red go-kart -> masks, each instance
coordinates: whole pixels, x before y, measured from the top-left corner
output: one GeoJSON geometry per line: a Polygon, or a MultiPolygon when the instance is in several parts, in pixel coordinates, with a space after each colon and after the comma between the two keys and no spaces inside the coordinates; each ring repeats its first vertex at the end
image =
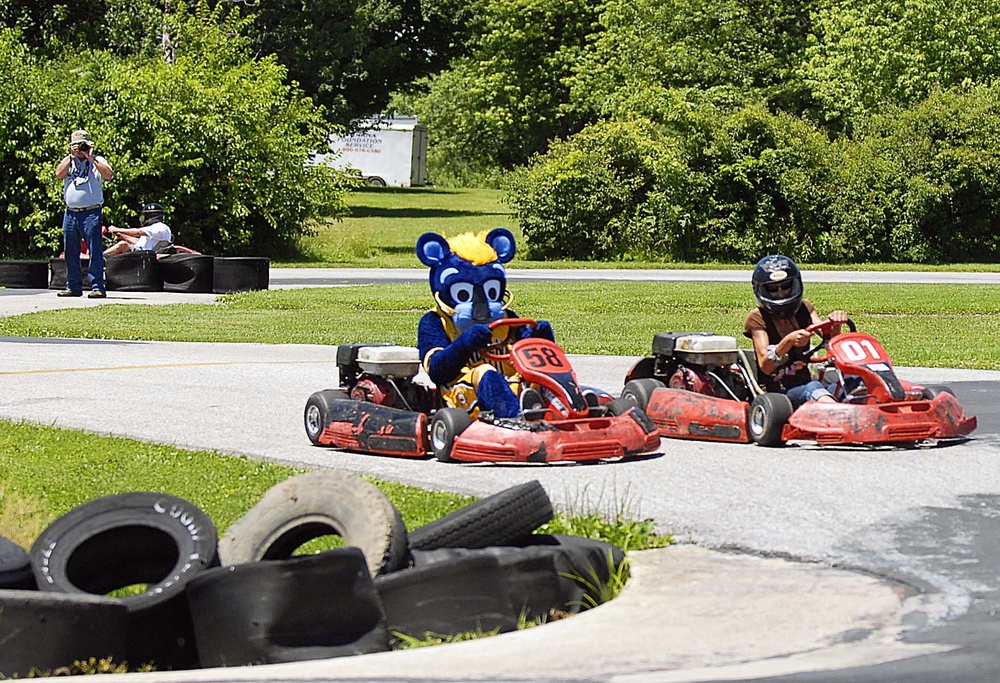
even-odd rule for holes
{"type": "MultiPolygon", "coordinates": [[[[482,352],[491,361],[510,361],[522,379],[521,385],[534,389],[539,401],[514,418],[498,418],[488,411],[480,411],[475,420],[463,409],[444,407],[436,387],[417,379],[420,362],[416,348],[381,344],[348,344],[337,347],[340,388],[315,392],[308,400],[304,412],[305,431],[314,445],[335,447],[358,452],[421,458],[432,455],[442,461],[540,463],[612,460],[654,451],[660,446],[657,429],[643,411],[630,402],[581,388],[562,348],[550,340],[531,337],[510,343],[504,342],[482,352]]],[[[533,319],[511,318],[494,322],[491,327],[512,329],[537,325],[533,319]]]]}
{"type": "Polygon", "coordinates": [[[814,441],[819,444],[911,444],[924,441],[962,438],[976,429],[976,416],[968,416],[949,387],[916,385],[896,377],[891,358],[876,338],[856,331],[854,321],[848,321],[849,332],[832,334],[839,324],[828,320],[806,328],[823,339],[805,354],[816,376],[841,400],[837,403],[810,401],[794,411],[785,394],[764,392],[753,351],[737,348],[735,338],[706,333],[661,333],[654,337],[653,356],[641,359],[628,374],[622,396],[644,408],[664,437],[755,443],[765,446],[779,446],[794,440],[814,441]],[[825,355],[815,355],[825,348],[825,355]]]}

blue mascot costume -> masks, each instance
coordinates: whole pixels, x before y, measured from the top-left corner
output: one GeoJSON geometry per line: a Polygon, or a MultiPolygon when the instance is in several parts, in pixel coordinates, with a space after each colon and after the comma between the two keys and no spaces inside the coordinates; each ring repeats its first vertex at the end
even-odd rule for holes
{"type": "MultiPolygon", "coordinates": [[[[510,298],[506,285],[506,272],[503,264],[511,261],[516,251],[513,234],[505,228],[496,228],[488,232],[466,233],[448,239],[433,233],[425,233],[417,239],[416,252],[421,262],[430,268],[429,280],[436,307],[422,316],[418,329],[417,344],[425,370],[439,389],[446,405],[467,410],[474,417],[482,410],[491,412],[498,417],[514,417],[520,413],[520,381],[509,362],[489,361],[480,355],[480,350],[505,341],[495,337],[489,326],[493,321],[517,316],[508,309],[510,298]]],[[[543,337],[554,341],[551,324],[540,320],[535,329],[521,328],[517,331],[521,336],[543,337]]]]}

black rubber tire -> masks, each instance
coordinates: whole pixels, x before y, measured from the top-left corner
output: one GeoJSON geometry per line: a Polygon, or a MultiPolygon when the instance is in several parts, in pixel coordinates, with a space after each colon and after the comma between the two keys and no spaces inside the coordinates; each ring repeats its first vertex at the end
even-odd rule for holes
{"type": "MultiPolygon", "coordinates": [[[[65,290],[67,282],[67,272],[65,258],[54,258],[49,261],[50,278],[49,278],[48,289],[57,290],[65,290]]],[[[84,280],[85,287],[88,281],[87,273],[89,266],[89,259],[85,258],[81,262],[81,270],[84,280]]]]}
{"type": "Polygon", "coordinates": [[[163,283],[163,291],[168,292],[195,293],[212,293],[214,284],[214,257],[207,255],[179,253],[159,257],[158,262],[159,273],[163,283]]]}
{"type": "Polygon", "coordinates": [[[630,409],[636,407],[636,403],[632,400],[623,398],[619,398],[611,401],[604,405],[609,415],[618,416],[625,414],[630,409]]]}
{"type": "Polygon", "coordinates": [[[407,532],[399,512],[393,504],[376,486],[354,474],[332,470],[319,470],[291,477],[269,489],[258,503],[228,529],[219,544],[222,561],[227,565],[292,557],[295,550],[305,542],[326,535],[336,534],[342,537],[346,545],[360,548],[367,558],[369,570],[373,575],[398,570],[407,563],[407,532]]]}
{"type": "Polygon", "coordinates": [[[955,396],[954,391],[949,386],[943,385],[930,385],[925,387],[922,393],[922,397],[925,399],[930,400],[942,393],[947,393],[955,396]]]}
{"type": "Polygon", "coordinates": [[[159,269],[157,256],[153,251],[139,250],[107,257],[105,261],[105,277],[107,291],[163,291],[163,281],[159,274],[159,269]]]}
{"type": "Polygon", "coordinates": [[[626,559],[625,551],[613,544],[602,541],[579,536],[556,534],[548,535],[534,534],[524,540],[524,548],[546,548],[556,554],[556,567],[561,576],[571,581],[573,585],[569,590],[572,596],[568,601],[568,611],[575,613],[584,609],[589,605],[601,603],[600,587],[609,583],[613,572],[617,572],[626,559]]]}
{"type": "Polygon", "coordinates": [[[46,289],[48,285],[48,263],[43,260],[0,260],[0,287],[24,289],[46,289]]]}
{"type": "Polygon", "coordinates": [[[551,501],[539,481],[531,481],[505,490],[472,503],[408,533],[410,550],[430,550],[440,548],[482,548],[501,545],[509,545],[522,539],[553,518],[554,512],[551,501]]]}
{"type": "Polygon", "coordinates": [[[751,404],[748,417],[748,431],[753,441],[759,445],[767,447],[778,447],[784,445],[782,434],[783,427],[793,412],[791,403],[785,394],[774,392],[757,395],[751,404]]]}
{"type": "Polygon", "coordinates": [[[452,636],[477,630],[507,632],[516,630],[518,615],[510,599],[503,570],[494,555],[478,554],[473,556],[455,558],[376,577],[375,586],[381,599],[389,631],[421,639],[430,634],[438,636],[452,636]]]}
{"type": "Polygon", "coordinates": [[[238,666],[311,660],[389,651],[389,635],[380,599],[367,568],[366,560],[360,548],[347,547],[289,559],[247,563],[217,568],[202,573],[188,585],[187,593],[193,619],[200,662],[203,667],[238,666]]]}
{"type": "Polygon", "coordinates": [[[453,462],[451,454],[455,438],[471,425],[472,420],[468,412],[462,409],[447,407],[437,411],[431,421],[429,429],[429,444],[430,450],[437,459],[442,462],[453,462]]]}
{"type": "Polygon", "coordinates": [[[304,411],[304,427],[307,435],[313,445],[318,446],[323,446],[319,438],[329,419],[330,400],[343,400],[343,393],[333,390],[325,390],[313,393],[307,401],[304,411]]]}
{"type": "Polygon", "coordinates": [[[621,394],[622,399],[631,401],[645,412],[653,392],[657,389],[665,386],[661,381],[650,378],[644,378],[627,382],[621,394]]]}
{"type": "Polygon", "coordinates": [[[269,289],[269,259],[265,257],[215,257],[213,264],[213,292],[221,294],[269,289]]]}
{"type": "Polygon", "coordinates": [[[558,549],[544,546],[515,547],[511,546],[495,546],[481,549],[447,548],[425,551],[412,551],[412,565],[417,568],[461,558],[487,555],[495,558],[503,572],[508,594],[515,613],[523,616],[528,620],[548,620],[553,610],[572,612],[577,611],[583,592],[579,584],[567,576],[563,576],[557,563],[562,556],[558,549]]]}
{"type": "Polygon", "coordinates": [[[380,177],[376,176],[371,176],[366,179],[366,184],[370,187],[384,188],[388,185],[385,180],[380,177]]]}
{"type": "Polygon", "coordinates": [[[23,548],[7,538],[0,537],[0,590],[36,590],[36,584],[28,552],[23,548]]]}
{"type": "Polygon", "coordinates": [[[128,609],[121,599],[77,593],[46,593],[34,591],[4,590],[0,592],[0,661],[0,671],[4,677],[27,677],[32,670],[48,673],[55,669],[67,667],[79,660],[112,658],[116,664],[127,658],[128,609]]]}
{"type": "Polygon", "coordinates": [[[135,666],[153,661],[160,670],[198,667],[190,615],[184,593],[186,583],[201,570],[218,565],[217,532],[209,517],[191,502],[163,493],[139,492],[105,496],[76,507],[55,520],[40,535],[29,552],[39,590],[69,593],[78,592],[103,595],[120,588],[145,583],[148,587],[143,593],[123,598],[129,612],[128,662],[135,666]]]}

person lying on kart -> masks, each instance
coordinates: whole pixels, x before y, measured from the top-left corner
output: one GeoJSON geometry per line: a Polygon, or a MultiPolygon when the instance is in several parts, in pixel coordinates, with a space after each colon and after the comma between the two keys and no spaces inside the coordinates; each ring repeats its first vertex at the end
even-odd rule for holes
{"type": "MultiPolygon", "coordinates": [[[[499,342],[490,326],[493,321],[517,316],[510,311],[504,264],[513,258],[515,251],[514,236],[503,227],[479,234],[465,233],[448,239],[433,233],[425,233],[418,238],[416,250],[420,261],[430,267],[430,284],[436,307],[424,314],[418,326],[417,345],[425,371],[438,388],[446,406],[464,409],[475,417],[481,409],[492,411],[498,418],[513,417],[522,412],[522,402],[527,409],[541,404],[541,397],[536,390],[521,387],[519,377],[509,361],[489,361],[480,352],[499,342]]],[[[554,341],[552,327],[548,321],[539,321],[533,329],[525,327],[512,330],[498,328],[495,334],[540,337],[554,341]]]]}
{"type": "MultiPolygon", "coordinates": [[[[797,408],[808,401],[834,402],[838,399],[820,382],[812,379],[806,354],[811,347],[812,333],[805,328],[823,321],[810,302],[803,298],[803,288],[800,270],[790,258],[779,254],[764,257],[756,264],[752,277],[753,290],[759,306],[746,317],[744,334],[753,341],[755,354],[765,390],[786,393],[793,407],[797,408]]],[[[842,310],[835,310],[828,315],[830,320],[842,324],[847,322],[848,314],[842,310]]],[[[839,331],[838,327],[833,330],[834,335],[839,331]]]]}

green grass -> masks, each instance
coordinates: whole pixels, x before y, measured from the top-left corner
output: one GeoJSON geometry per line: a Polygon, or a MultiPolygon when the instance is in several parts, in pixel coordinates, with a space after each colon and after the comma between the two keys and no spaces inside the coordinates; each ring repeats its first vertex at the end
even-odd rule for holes
{"type": "MultiPolygon", "coordinates": [[[[317,234],[302,241],[303,258],[295,262],[274,262],[278,267],[422,267],[413,252],[419,234],[430,231],[450,237],[462,232],[505,227],[512,231],[520,244],[523,236],[519,226],[502,200],[502,192],[494,189],[470,188],[448,189],[426,188],[363,188],[349,194],[346,201],[352,213],[342,221],[328,220],[319,229],[317,234]]],[[[636,260],[626,262],[528,261],[519,254],[509,266],[516,268],[586,268],[657,269],[670,268],[693,269],[747,269],[751,264],[692,263],[636,260]]],[[[831,265],[801,263],[807,268],[817,270],[851,270],[972,271],[999,272],[1000,264],[859,264],[831,265]]]]}
{"type": "MultiPolygon", "coordinates": [[[[141,340],[331,344],[386,341],[415,346],[418,320],[432,302],[425,284],[393,284],[360,287],[259,291],[227,296],[217,305],[140,306],[118,305],[48,311],[0,319],[0,335],[76,337],[141,340]]],[[[748,283],[528,282],[511,285],[518,314],[552,321],[559,341],[568,352],[610,355],[643,355],[648,353],[655,332],[705,330],[735,336],[747,347],[750,342],[742,337],[743,320],[754,303],[748,283]]],[[[877,336],[899,365],[1000,370],[1000,345],[989,343],[1000,336],[1000,286],[857,284],[810,283],[806,293],[821,313],[840,307],[849,311],[861,330],[877,336]]]]}

